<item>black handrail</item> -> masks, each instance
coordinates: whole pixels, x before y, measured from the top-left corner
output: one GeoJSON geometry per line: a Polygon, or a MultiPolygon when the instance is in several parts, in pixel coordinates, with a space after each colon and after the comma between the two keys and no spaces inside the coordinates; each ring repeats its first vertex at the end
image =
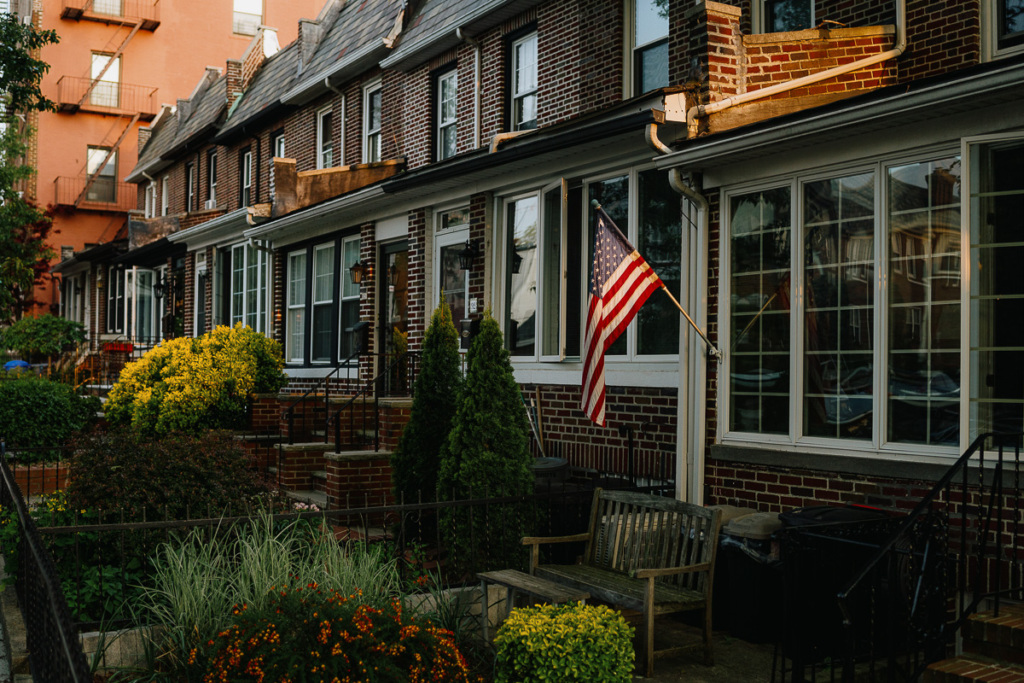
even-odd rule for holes
{"type": "MultiPolygon", "coordinates": [[[[341,433],[341,417],[343,412],[353,406],[357,400],[363,399],[373,390],[374,452],[380,451],[380,421],[379,400],[385,389],[385,382],[395,369],[414,360],[414,355],[410,352],[403,352],[396,355],[392,361],[378,375],[358,389],[333,415],[329,420],[334,423],[335,437],[335,446],[340,449],[342,444],[341,433]]],[[[354,411],[349,411],[349,435],[355,434],[355,420],[354,411]]],[[[364,399],[361,425],[366,423],[366,403],[364,399]]],[[[412,395],[413,383],[412,378],[407,378],[410,396],[412,395]]]]}
{"type": "MultiPolygon", "coordinates": [[[[939,623],[915,624],[921,631],[916,640],[910,632],[904,654],[915,656],[908,680],[917,680],[928,664],[940,658],[966,620],[975,613],[982,602],[992,600],[997,616],[1001,600],[1008,595],[1024,596],[1024,586],[1004,585],[1004,581],[1015,574],[1004,565],[1013,563],[1014,559],[1004,557],[1003,544],[1007,533],[1012,534],[1011,547],[1017,547],[1019,525],[1013,524],[1009,533],[1004,524],[1007,498],[1004,488],[1008,447],[1012,448],[1013,519],[1019,518],[1022,510],[1020,471],[1022,434],[986,433],[977,437],[967,449],[837,595],[848,643],[853,644],[855,622],[851,608],[854,594],[869,587],[870,578],[890,570],[885,565],[893,558],[901,559],[906,573],[912,565],[917,574],[901,580],[911,588],[908,603],[908,627],[913,625],[917,610],[925,610],[924,595],[928,590],[945,591],[949,559],[945,542],[955,540],[956,620],[939,619],[939,623]],[[991,441],[996,461],[986,466],[986,444],[991,441]],[[924,549],[914,549],[914,535],[927,537],[924,549]],[[948,529],[951,516],[959,527],[957,537],[950,537],[948,529]],[[942,526],[940,543],[932,543],[938,523],[942,526]],[[953,496],[953,487],[959,485],[960,496],[953,496]],[[976,470],[977,481],[970,478],[972,469],[976,470]],[[925,585],[928,577],[938,586],[925,585]],[[986,478],[989,482],[986,502],[986,478]],[[967,601],[969,591],[974,597],[967,601]]],[[[854,681],[854,661],[847,661],[843,673],[843,681],[854,681]]]]}
{"type": "MultiPolygon", "coordinates": [[[[347,359],[338,365],[329,373],[323,377],[311,388],[282,411],[282,418],[288,423],[288,444],[294,444],[295,430],[295,417],[296,407],[307,400],[309,396],[323,387],[324,409],[325,421],[329,413],[330,391],[330,379],[335,377],[341,369],[352,367],[354,360],[358,377],[358,359],[362,352],[361,348],[357,348],[347,359]]],[[[327,442],[327,429],[324,429],[324,441],[327,442]]],[[[303,412],[303,427],[305,427],[305,412],[303,412]]]]}
{"type": "Polygon", "coordinates": [[[0,440],[0,475],[2,482],[0,489],[0,503],[5,507],[12,506],[16,509],[20,531],[16,588],[26,624],[26,638],[33,675],[37,680],[56,681],[91,682],[93,678],[79,640],[51,555],[43,543],[19,488],[7,463],[4,440],[0,440]]]}

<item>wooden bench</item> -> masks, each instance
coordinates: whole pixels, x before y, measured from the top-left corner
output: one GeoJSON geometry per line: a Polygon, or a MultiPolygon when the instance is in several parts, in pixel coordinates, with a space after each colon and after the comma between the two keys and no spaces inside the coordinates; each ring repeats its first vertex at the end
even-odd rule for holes
{"type": "Polygon", "coordinates": [[[705,664],[713,664],[711,636],[712,581],[717,547],[720,511],[662,497],[630,492],[595,490],[589,528],[585,533],[559,537],[525,537],[523,543],[531,546],[530,573],[538,577],[589,592],[592,597],[620,608],[642,612],[646,676],[653,676],[653,657],[675,654],[688,648],[677,647],[655,652],[653,646],[654,616],[693,610],[704,610],[702,642],[705,664]],[[574,565],[544,565],[539,562],[542,543],[586,542],[581,562],[574,565]]]}
{"type": "Polygon", "coordinates": [[[492,583],[506,587],[505,617],[506,619],[514,606],[517,594],[521,593],[533,599],[532,602],[555,604],[566,602],[586,601],[590,596],[588,592],[546,580],[512,569],[478,573],[477,577],[481,580],[481,607],[482,635],[485,643],[489,643],[488,628],[488,584],[492,583]]]}

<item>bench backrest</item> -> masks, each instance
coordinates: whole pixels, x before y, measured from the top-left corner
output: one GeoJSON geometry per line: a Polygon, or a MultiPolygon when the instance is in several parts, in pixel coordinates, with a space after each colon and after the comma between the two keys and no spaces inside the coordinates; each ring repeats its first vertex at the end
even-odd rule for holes
{"type": "MultiPolygon", "coordinates": [[[[595,491],[590,523],[591,539],[585,551],[584,562],[593,566],[625,572],[637,569],[683,566],[708,562],[713,566],[718,541],[719,511],[664,497],[625,491],[608,491],[599,488],[595,491]]],[[[657,579],[666,583],[704,591],[706,587],[706,574],[695,573],[657,579]]]]}

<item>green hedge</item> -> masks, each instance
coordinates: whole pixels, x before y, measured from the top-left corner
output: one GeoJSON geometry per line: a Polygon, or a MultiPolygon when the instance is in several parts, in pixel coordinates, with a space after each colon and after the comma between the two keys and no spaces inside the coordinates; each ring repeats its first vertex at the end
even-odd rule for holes
{"type": "Polygon", "coordinates": [[[0,437],[5,438],[9,448],[36,448],[62,445],[76,433],[87,428],[96,420],[100,405],[99,398],[81,396],[71,387],[65,384],[31,376],[20,376],[14,379],[0,379],[0,437]]]}

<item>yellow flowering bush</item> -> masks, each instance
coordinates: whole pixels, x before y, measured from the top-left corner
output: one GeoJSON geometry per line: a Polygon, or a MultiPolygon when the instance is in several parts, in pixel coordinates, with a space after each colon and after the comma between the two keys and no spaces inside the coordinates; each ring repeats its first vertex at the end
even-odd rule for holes
{"type": "Polygon", "coordinates": [[[239,323],[232,327],[220,326],[199,338],[179,338],[163,341],[138,360],[127,365],[112,388],[105,408],[108,420],[115,425],[131,425],[139,434],[161,436],[173,432],[196,433],[205,429],[234,427],[244,418],[247,397],[253,393],[276,392],[286,383],[280,344],[239,323]]]}
{"type": "Polygon", "coordinates": [[[548,605],[514,610],[498,631],[496,638],[495,683],[532,683],[536,682],[589,681],[596,683],[629,683],[635,657],[632,642],[634,629],[627,624],[620,613],[607,607],[567,603],[560,605],[548,605]]]}

